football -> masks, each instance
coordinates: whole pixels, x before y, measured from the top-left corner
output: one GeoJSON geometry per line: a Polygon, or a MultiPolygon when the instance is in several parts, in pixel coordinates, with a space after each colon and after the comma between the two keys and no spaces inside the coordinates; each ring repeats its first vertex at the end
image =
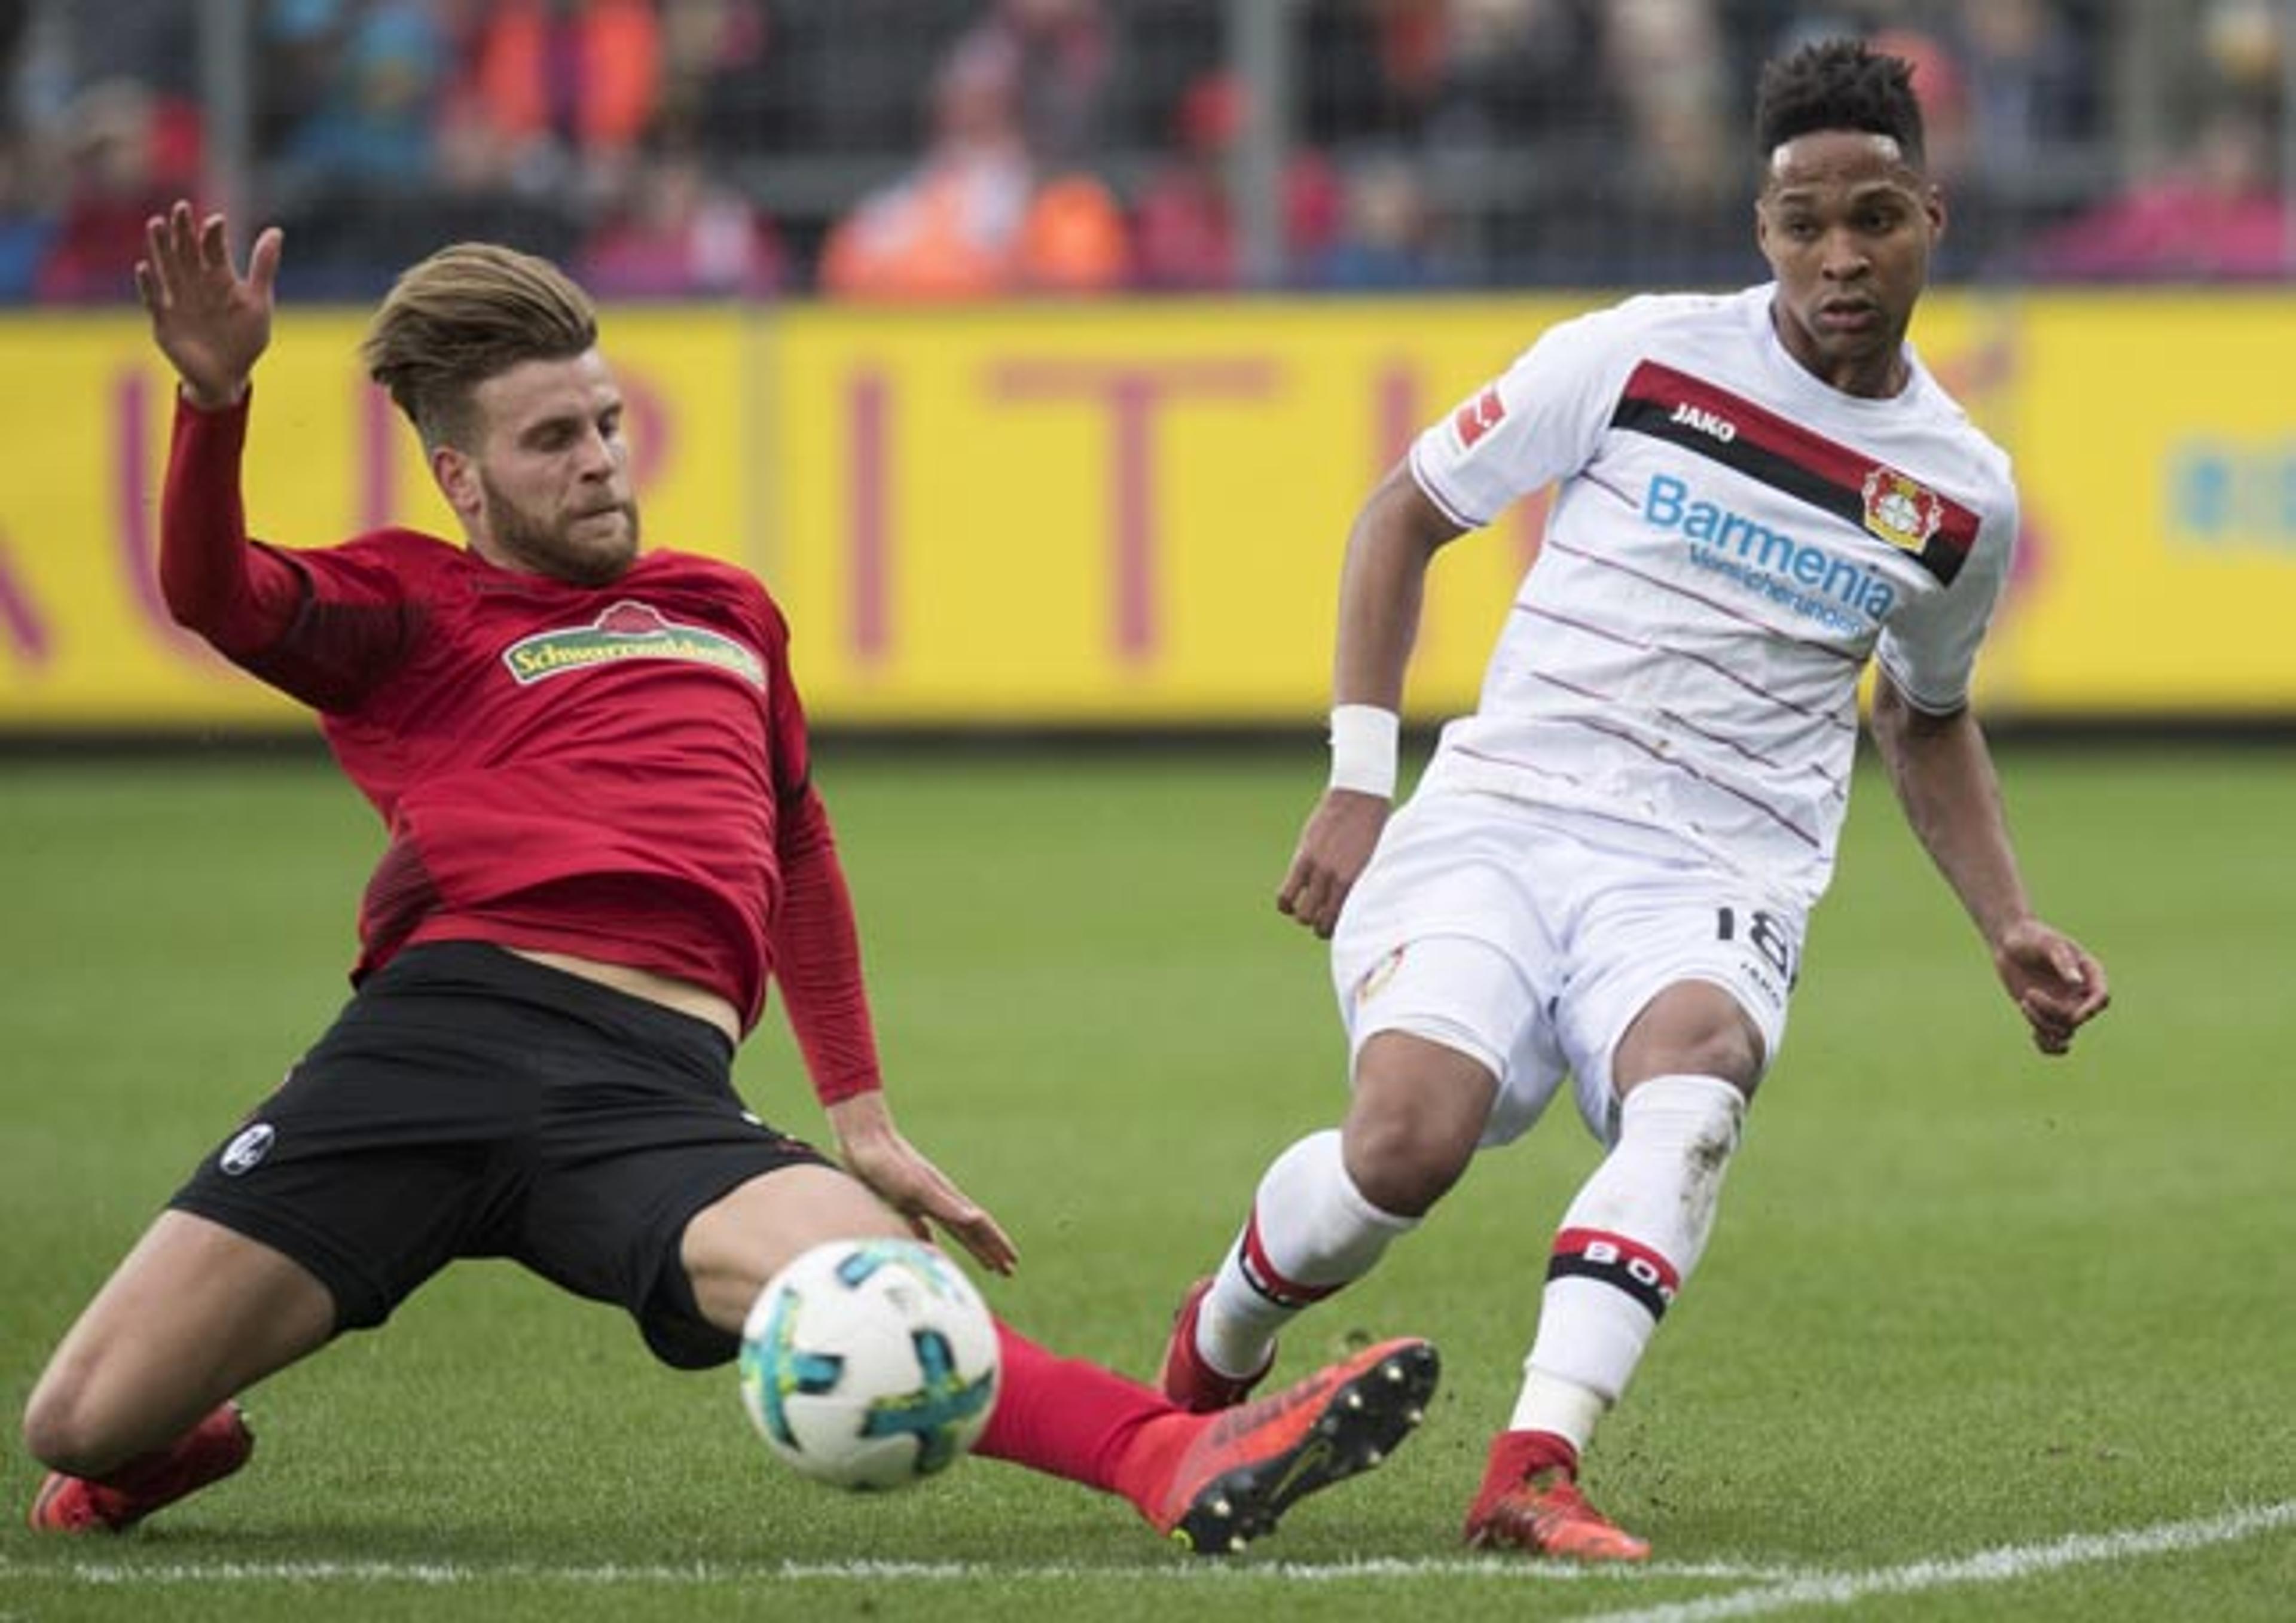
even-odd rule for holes
{"type": "Polygon", "coordinates": [[[825,1242],[801,1254],[767,1283],[747,1317],[740,1357],[741,1391],[750,1418],[772,1451],[808,1479],[857,1491],[906,1487],[944,1471],[969,1450],[988,1422],[1000,1378],[997,1335],[989,1310],[974,1286],[952,1260],[921,1242],[890,1238],[825,1242]]]}

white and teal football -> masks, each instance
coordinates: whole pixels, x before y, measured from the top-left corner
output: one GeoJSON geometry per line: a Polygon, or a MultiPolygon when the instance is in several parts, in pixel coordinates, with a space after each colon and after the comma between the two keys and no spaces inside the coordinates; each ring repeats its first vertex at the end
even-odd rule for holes
{"type": "Polygon", "coordinates": [[[882,1490],[904,1487],[946,1470],[968,1451],[985,1428],[996,1400],[999,1377],[998,1340],[989,1309],[966,1275],[943,1254],[914,1240],[878,1239],[832,1242],[803,1252],[767,1283],[747,1317],[740,1361],[741,1390],[750,1415],[772,1451],[808,1478],[853,1490],[882,1490]]]}

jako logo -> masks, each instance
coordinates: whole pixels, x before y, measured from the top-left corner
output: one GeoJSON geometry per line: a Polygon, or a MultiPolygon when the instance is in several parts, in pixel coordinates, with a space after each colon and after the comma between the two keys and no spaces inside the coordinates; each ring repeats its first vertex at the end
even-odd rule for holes
{"type": "Polygon", "coordinates": [[[1677,406],[1669,419],[1672,423],[1691,428],[1725,444],[1734,441],[1738,432],[1736,425],[1726,417],[1685,402],[1677,406]]]}
{"type": "Polygon", "coordinates": [[[219,1169],[226,1176],[238,1176],[251,1169],[266,1157],[276,1136],[275,1128],[266,1123],[258,1123],[244,1129],[230,1141],[218,1158],[219,1169]]]}
{"type": "Polygon", "coordinates": [[[1872,570],[1710,501],[1690,499],[1689,488],[1681,479],[1653,474],[1646,491],[1643,513],[1653,526],[1678,531],[1693,544],[1692,550],[1708,566],[1758,570],[1777,581],[1789,583],[1823,602],[1841,605],[1880,621],[1895,603],[1896,588],[1872,570]]]}

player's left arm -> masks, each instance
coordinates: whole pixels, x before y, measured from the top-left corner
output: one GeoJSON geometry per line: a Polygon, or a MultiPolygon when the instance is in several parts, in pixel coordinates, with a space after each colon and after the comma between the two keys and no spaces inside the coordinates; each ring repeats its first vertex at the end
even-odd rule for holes
{"type": "Polygon", "coordinates": [[[995,1273],[1010,1274],[1018,1252],[1001,1224],[907,1140],[895,1124],[884,1094],[861,968],[857,930],[849,889],[823,803],[809,783],[782,807],[782,836],[777,846],[785,889],[775,927],[775,973],[785,1009],[832,1132],[842,1164],[910,1224],[921,1239],[938,1225],[995,1273]]]}
{"type": "Polygon", "coordinates": [[[783,658],[773,661],[771,713],[772,792],[776,796],[776,857],[783,889],[773,925],[775,974],[784,1009],[846,1169],[866,1184],[925,1239],[936,1225],[994,1273],[1011,1274],[1018,1250],[996,1219],[914,1146],[896,1127],[887,1101],[863,974],[857,919],[826,808],[810,776],[809,746],[802,708],[783,658]]]}
{"type": "Polygon", "coordinates": [[[1915,708],[1885,670],[1878,674],[1870,728],[1902,808],[1916,836],[1980,930],[2005,988],[2029,1023],[2036,1046],[2047,1055],[2066,1053],[2078,1029],[2107,1007],[2111,996],[2104,969],[2079,942],[2034,915],[2008,831],[1997,774],[1980,727],[1966,705],[1941,714],[1915,708]]]}
{"type": "Polygon", "coordinates": [[[825,1107],[843,1165],[906,1219],[918,1239],[931,1239],[935,1225],[954,1238],[982,1266],[1001,1275],[1011,1275],[1018,1263],[1017,1247],[992,1214],[968,1195],[898,1131],[892,1120],[882,1091],[872,1091],[825,1107]]]}

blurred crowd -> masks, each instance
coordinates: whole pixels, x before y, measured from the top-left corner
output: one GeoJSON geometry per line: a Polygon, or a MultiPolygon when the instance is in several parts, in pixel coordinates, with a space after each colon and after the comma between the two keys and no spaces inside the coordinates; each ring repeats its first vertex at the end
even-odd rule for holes
{"type": "Polygon", "coordinates": [[[367,297],[421,252],[456,237],[491,236],[559,258],[608,296],[905,299],[1283,287],[1349,291],[1751,280],[1749,107],[1759,61],[1805,37],[1857,32],[1912,59],[1954,213],[1948,277],[2280,278],[2292,273],[2279,122],[2287,10],[2276,0],[1295,0],[1279,9],[1280,70],[1239,47],[1250,0],[0,0],[0,302],[121,300],[144,219],[162,199],[217,189],[218,84],[242,98],[229,123],[244,210],[290,231],[287,297],[367,297]]]}

